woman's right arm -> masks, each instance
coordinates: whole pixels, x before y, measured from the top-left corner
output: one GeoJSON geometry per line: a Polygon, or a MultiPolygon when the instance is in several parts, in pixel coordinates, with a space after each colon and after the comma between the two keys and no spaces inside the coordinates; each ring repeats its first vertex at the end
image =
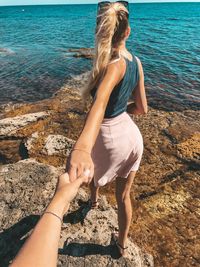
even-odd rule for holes
{"type": "Polygon", "coordinates": [[[123,76],[123,72],[125,68],[125,64],[121,60],[115,63],[108,65],[106,73],[97,90],[96,97],[87,116],[83,129],[75,145],[67,162],[67,167],[66,171],[68,172],[70,177],[70,181],[74,180],[86,169],[90,169],[90,176],[92,180],[94,172],[94,165],[92,161],[91,152],[96,139],[99,132],[101,123],[104,117],[104,115],[109,98],[112,91],[122,78],[123,76]]]}
{"type": "Polygon", "coordinates": [[[127,112],[131,114],[138,115],[146,114],[148,111],[147,101],[145,89],[144,80],[144,74],[142,65],[140,60],[136,57],[138,63],[139,71],[139,81],[136,87],[133,91],[132,97],[134,101],[134,103],[129,104],[127,108],[127,112]]]}

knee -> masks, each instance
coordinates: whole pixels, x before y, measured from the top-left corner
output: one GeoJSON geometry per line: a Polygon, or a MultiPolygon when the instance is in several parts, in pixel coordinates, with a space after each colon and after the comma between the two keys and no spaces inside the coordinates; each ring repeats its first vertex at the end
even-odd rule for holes
{"type": "Polygon", "coordinates": [[[120,194],[116,194],[116,199],[118,204],[125,204],[125,203],[130,201],[130,191],[129,190],[120,194]]]}

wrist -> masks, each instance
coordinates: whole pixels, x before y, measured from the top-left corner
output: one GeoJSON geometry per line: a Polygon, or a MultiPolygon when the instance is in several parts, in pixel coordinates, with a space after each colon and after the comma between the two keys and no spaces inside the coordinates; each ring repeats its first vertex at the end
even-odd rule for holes
{"type": "Polygon", "coordinates": [[[63,196],[63,195],[58,192],[57,191],[50,203],[45,211],[50,211],[56,213],[59,217],[63,218],[64,215],[66,211],[66,206],[69,206],[69,204],[63,196]]]}
{"type": "Polygon", "coordinates": [[[72,151],[80,151],[88,154],[91,155],[91,152],[86,150],[86,149],[77,148],[73,148],[72,151]]]}
{"type": "Polygon", "coordinates": [[[92,149],[91,144],[87,144],[89,143],[87,141],[83,142],[84,141],[79,142],[79,139],[74,146],[73,149],[73,150],[77,149],[82,150],[90,154],[92,149]]]}

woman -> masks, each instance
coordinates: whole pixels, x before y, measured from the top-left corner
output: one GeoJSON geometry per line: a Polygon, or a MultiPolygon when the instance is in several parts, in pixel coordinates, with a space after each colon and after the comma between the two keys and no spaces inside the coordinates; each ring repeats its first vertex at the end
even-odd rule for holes
{"type": "Polygon", "coordinates": [[[147,113],[147,103],[145,91],[143,69],[140,60],[130,53],[126,47],[126,42],[131,32],[128,19],[128,10],[126,7],[126,2],[121,1],[114,3],[103,2],[99,4],[99,12],[97,17],[96,36],[96,45],[94,62],[89,83],[87,89],[84,93],[85,96],[91,94],[93,98],[93,102],[89,112],[83,129],[72,151],[67,165],[67,169],[71,181],[75,180],[83,171],[89,169],[92,180],[90,184],[91,194],[91,204],[92,208],[98,207],[98,194],[99,188],[116,179],[116,197],[118,208],[118,214],[119,234],[115,235],[116,243],[122,256],[126,256],[126,243],[132,215],[132,210],[130,196],[130,190],[136,173],[139,167],[143,152],[143,140],[140,132],[138,128],[131,118],[129,114],[139,115],[147,113]],[[132,94],[135,103],[128,104],[128,100],[132,94]]]}

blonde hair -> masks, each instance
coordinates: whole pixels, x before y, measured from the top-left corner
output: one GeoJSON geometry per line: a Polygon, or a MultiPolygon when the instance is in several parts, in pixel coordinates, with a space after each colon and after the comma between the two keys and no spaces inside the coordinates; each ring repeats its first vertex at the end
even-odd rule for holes
{"type": "Polygon", "coordinates": [[[96,86],[97,86],[100,81],[104,76],[108,65],[110,61],[116,54],[116,49],[120,43],[125,37],[125,31],[129,25],[128,20],[128,11],[124,5],[116,2],[117,3],[112,3],[108,4],[101,8],[100,12],[97,17],[97,22],[95,38],[95,52],[92,71],[91,71],[88,83],[84,89],[82,94],[84,99],[88,97],[91,90],[96,86]]]}

